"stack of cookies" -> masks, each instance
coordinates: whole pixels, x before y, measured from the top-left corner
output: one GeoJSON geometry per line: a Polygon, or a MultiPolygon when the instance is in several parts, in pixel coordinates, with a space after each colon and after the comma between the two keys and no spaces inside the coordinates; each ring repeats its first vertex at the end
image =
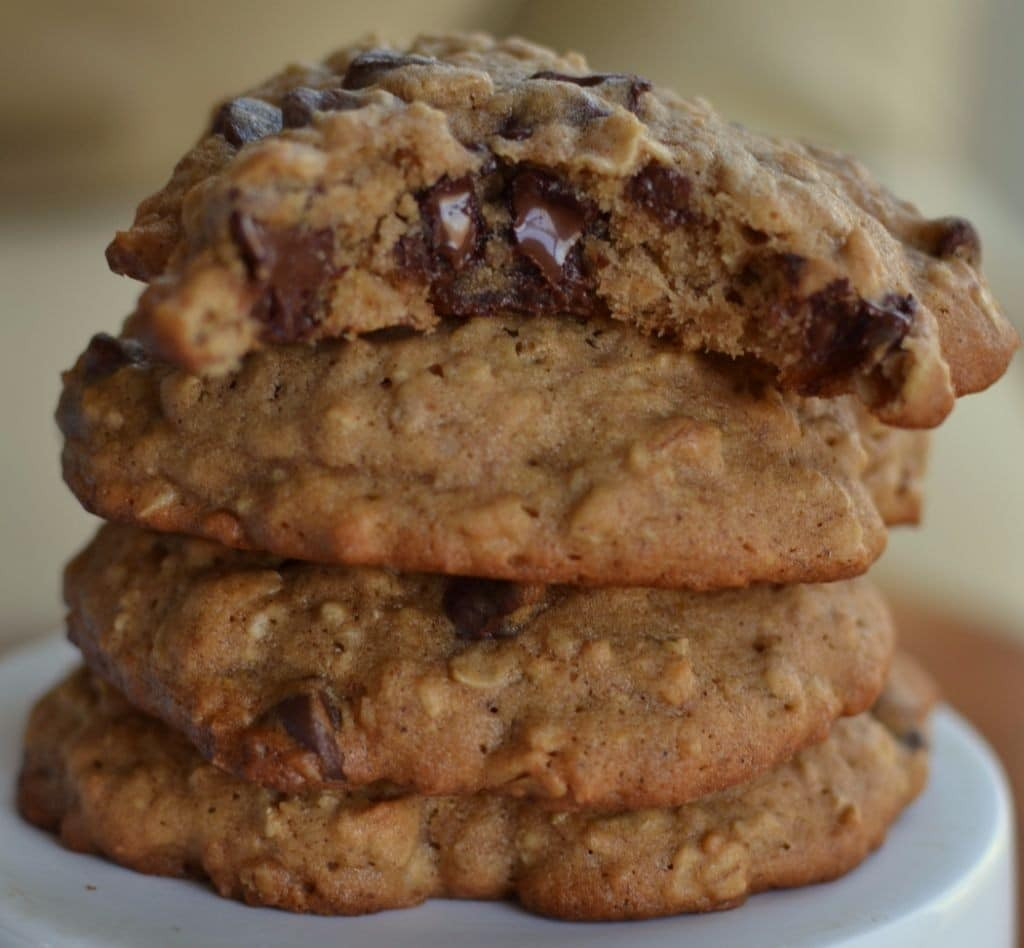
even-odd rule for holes
{"type": "Polygon", "coordinates": [[[356,45],[311,68],[292,67],[215,111],[208,131],[107,252],[112,268],[148,283],[120,338],[97,336],[67,376],[60,408],[65,480],[87,508],[110,521],[66,569],[69,633],[87,663],[37,704],[28,729],[18,802],[27,820],[59,832],[64,843],[148,873],[206,876],[222,895],[299,911],[356,913],[414,904],[429,897],[518,898],[531,910],[565,918],[632,918],[737,905],[750,892],[829,879],[856,866],[925,782],[928,682],[895,649],[888,611],[864,573],[884,548],[887,525],[917,521],[926,436],[962,394],[985,387],[1003,372],[1017,339],[984,287],[976,231],[963,219],[928,220],[878,186],[856,162],[831,152],[758,136],[633,75],[590,73],[585,62],[519,41],[462,36],[421,39],[405,50],[356,45]]]}

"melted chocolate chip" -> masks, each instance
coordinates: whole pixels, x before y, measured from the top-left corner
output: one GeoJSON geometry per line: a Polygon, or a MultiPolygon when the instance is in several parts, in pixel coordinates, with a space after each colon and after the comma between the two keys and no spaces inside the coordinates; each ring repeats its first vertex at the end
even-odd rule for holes
{"type": "Polygon", "coordinates": [[[876,304],[858,297],[846,279],[837,279],[807,299],[810,317],[806,330],[805,342],[807,354],[814,367],[803,381],[803,390],[811,395],[828,376],[844,372],[865,364],[874,365],[898,345],[910,329],[917,304],[911,295],[888,294],[876,304]]]}
{"type": "Polygon", "coordinates": [[[105,333],[100,333],[92,337],[85,352],[81,358],[81,369],[83,382],[88,385],[110,376],[123,367],[132,366],[143,366],[147,364],[148,358],[142,346],[138,341],[130,339],[120,339],[105,333]]]}
{"type": "Polygon", "coordinates": [[[335,89],[317,90],[306,87],[300,87],[290,91],[283,97],[281,107],[284,128],[298,128],[310,125],[316,112],[346,111],[359,108],[363,104],[361,99],[356,95],[343,89],[335,89]]]}
{"type": "Polygon", "coordinates": [[[343,757],[338,748],[335,738],[335,732],[340,722],[338,710],[325,692],[317,691],[310,693],[303,693],[285,699],[276,705],[270,713],[280,722],[287,734],[303,747],[316,754],[320,760],[324,775],[328,778],[338,780],[343,778],[343,757]]]}
{"type": "Polygon", "coordinates": [[[631,178],[627,186],[628,197],[667,227],[678,227],[693,221],[694,215],[690,207],[692,186],[689,178],[677,170],[652,161],[631,178]]]}
{"type": "Polygon", "coordinates": [[[563,268],[570,252],[582,236],[587,216],[582,206],[557,179],[537,171],[528,170],[518,173],[512,185],[513,232],[519,250],[538,267],[549,283],[557,286],[563,278],[563,268]]]}
{"type": "Polygon", "coordinates": [[[333,237],[329,229],[314,231],[293,228],[281,230],[270,230],[260,222],[240,212],[235,212],[231,219],[232,236],[247,267],[252,281],[261,289],[261,295],[253,309],[253,315],[265,325],[265,337],[272,342],[297,341],[307,337],[316,324],[321,294],[325,286],[338,273],[332,261],[333,237]]]}
{"type": "Polygon", "coordinates": [[[399,68],[414,65],[429,65],[437,60],[417,55],[407,55],[388,50],[381,49],[364,52],[352,60],[345,73],[342,82],[342,87],[349,90],[365,88],[376,83],[382,75],[399,68]]]}
{"type": "Polygon", "coordinates": [[[282,131],[282,112],[277,107],[258,99],[246,97],[241,97],[225,103],[217,112],[212,123],[211,134],[220,134],[231,144],[237,147],[282,131]]]}
{"type": "Polygon", "coordinates": [[[600,239],[606,223],[595,207],[575,196],[564,182],[537,171],[518,171],[514,166],[492,159],[470,181],[444,182],[444,197],[455,197],[452,210],[459,219],[465,213],[474,221],[472,241],[461,246],[462,220],[458,220],[453,240],[445,233],[429,191],[419,196],[424,224],[421,230],[404,235],[395,245],[395,262],[406,277],[429,285],[429,299],[439,315],[459,319],[513,312],[528,314],[555,311],[588,317],[607,313],[606,305],[596,293],[583,256],[582,228],[600,239]],[[461,201],[460,190],[472,187],[472,201],[461,201]],[[559,234],[556,227],[568,219],[573,226],[559,234]]]}
{"type": "Polygon", "coordinates": [[[456,270],[465,265],[475,253],[479,233],[481,229],[481,216],[470,177],[466,176],[454,181],[444,180],[428,190],[420,199],[420,206],[428,225],[432,246],[441,253],[456,270]]]}
{"type": "Polygon", "coordinates": [[[981,241],[978,232],[970,222],[965,219],[957,217],[947,217],[930,222],[928,229],[930,240],[929,253],[941,259],[959,258],[974,268],[981,264],[981,241]]]}
{"type": "Polygon", "coordinates": [[[535,588],[509,582],[468,577],[455,577],[450,579],[443,596],[442,604],[445,614],[453,624],[458,638],[478,640],[513,635],[516,630],[505,625],[503,619],[537,598],[535,588]]]}
{"type": "Polygon", "coordinates": [[[553,71],[541,71],[529,76],[530,80],[545,80],[569,83],[582,87],[607,86],[602,90],[608,98],[616,100],[631,112],[636,112],[639,104],[639,96],[653,88],[651,82],[643,77],[631,74],[607,73],[598,73],[581,76],[574,76],[553,71]]]}

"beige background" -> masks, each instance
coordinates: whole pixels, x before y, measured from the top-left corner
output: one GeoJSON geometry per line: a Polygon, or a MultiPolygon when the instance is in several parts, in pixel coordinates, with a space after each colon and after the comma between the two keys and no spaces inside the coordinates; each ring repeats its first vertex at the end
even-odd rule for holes
{"type": "MultiPolygon", "coordinates": [[[[0,285],[0,426],[3,433],[0,508],[2,514],[0,646],[58,627],[60,564],[94,527],[60,483],[53,415],[61,369],[69,365],[94,331],[116,329],[139,288],[106,272],[101,251],[115,229],[129,221],[136,200],[158,186],[203,124],[212,99],[245,87],[290,59],[314,58],[371,29],[396,37],[454,27],[523,32],[557,46],[583,49],[597,68],[643,72],[688,94],[704,94],[731,116],[761,128],[806,136],[857,151],[893,186],[932,214],[963,212],[980,224],[990,278],[1011,316],[1024,313],[1024,174],[1024,5],[1014,0],[869,2],[716,0],[605,2],[517,2],[513,0],[444,0],[372,3],[181,0],[171,4],[6,0],[0,55],[7,81],[0,83],[0,285]]],[[[1018,358],[1008,378],[989,393],[963,401],[936,438],[926,530],[896,534],[878,570],[891,588],[998,624],[1024,637],[1024,359],[1018,358]]]]}

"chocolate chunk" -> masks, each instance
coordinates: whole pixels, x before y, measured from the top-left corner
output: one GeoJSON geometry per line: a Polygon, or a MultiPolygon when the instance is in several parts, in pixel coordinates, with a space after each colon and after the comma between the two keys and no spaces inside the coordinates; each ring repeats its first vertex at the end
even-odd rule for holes
{"type": "Polygon", "coordinates": [[[282,131],[282,112],[277,107],[258,99],[246,97],[241,97],[225,103],[217,112],[212,123],[211,134],[220,134],[231,144],[237,147],[282,131]]]}
{"type": "Polygon", "coordinates": [[[482,222],[471,179],[466,176],[454,181],[445,179],[428,190],[420,199],[421,209],[427,222],[433,247],[439,252],[457,269],[465,265],[475,252],[482,222]]]}
{"type": "Polygon", "coordinates": [[[335,89],[317,90],[306,87],[300,87],[290,91],[283,97],[281,107],[284,128],[296,128],[308,126],[312,123],[314,115],[318,112],[345,111],[360,108],[363,103],[360,97],[343,89],[335,89]]]}
{"type": "Polygon", "coordinates": [[[105,333],[93,335],[81,359],[81,368],[83,383],[88,385],[108,377],[125,366],[143,366],[147,364],[148,358],[141,344],[134,339],[120,339],[105,333]]]}
{"type": "Polygon", "coordinates": [[[692,222],[695,218],[690,206],[692,186],[689,178],[677,170],[652,161],[632,177],[626,186],[628,197],[667,227],[676,227],[692,222]]]}
{"type": "Polygon", "coordinates": [[[545,80],[571,83],[581,87],[608,86],[602,90],[608,98],[616,101],[631,112],[637,112],[640,95],[652,88],[651,82],[643,77],[631,74],[607,73],[598,73],[581,76],[574,76],[551,71],[541,71],[530,76],[530,80],[545,80]]]}
{"type": "Polygon", "coordinates": [[[314,231],[295,228],[275,230],[266,227],[260,222],[240,212],[235,212],[231,219],[231,233],[253,281],[261,291],[261,297],[253,307],[253,315],[265,325],[264,335],[269,341],[280,343],[297,341],[307,337],[316,325],[319,305],[326,287],[337,274],[333,261],[333,235],[329,229],[314,231]]]}
{"type": "Polygon", "coordinates": [[[415,65],[428,65],[437,61],[430,58],[417,55],[407,55],[384,49],[377,49],[360,54],[349,64],[342,81],[342,88],[351,90],[361,89],[374,84],[385,74],[395,69],[415,65]]]}
{"type": "Polygon", "coordinates": [[[511,614],[539,599],[544,587],[523,585],[510,582],[469,577],[453,577],[449,581],[443,597],[442,604],[445,614],[454,625],[457,637],[478,640],[512,635],[518,630],[504,621],[511,614]]]}
{"type": "Polygon", "coordinates": [[[917,307],[916,300],[909,295],[888,294],[875,304],[859,297],[846,279],[837,279],[807,299],[810,316],[805,335],[806,352],[814,367],[804,379],[803,390],[812,395],[827,377],[857,368],[877,365],[888,353],[897,347],[910,328],[917,307]]]}
{"type": "Polygon", "coordinates": [[[530,138],[534,130],[533,124],[516,114],[511,114],[501,126],[498,131],[499,136],[509,140],[520,141],[530,138]]]}
{"type": "Polygon", "coordinates": [[[400,238],[394,249],[395,262],[406,277],[429,285],[429,299],[439,315],[458,318],[496,315],[513,312],[526,314],[557,311],[570,315],[589,316],[605,314],[608,308],[595,291],[593,279],[586,270],[582,241],[577,238],[584,230],[599,237],[607,223],[594,206],[574,196],[565,184],[536,170],[519,171],[515,166],[494,159],[469,181],[448,182],[434,195],[427,191],[419,197],[425,226],[400,238]],[[452,200],[451,212],[459,219],[465,214],[473,221],[474,233],[461,243],[463,220],[457,219],[454,234],[445,234],[435,197],[452,200]],[[555,258],[529,240],[525,249],[520,245],[515,226],[517,208],[520,212],[519,234],[528,239],[534,229],[554,247],[555,258]],[[557,226],[551,219],[552,210],[559,222],[569,217],[574,226],[567,235],[547,232],[557,226]],[[461,200],[461,191],[471,186],[473,199],[461,200]],[[532,217],[528,217],[525,205],[535,209],[532,217]],[[511,211],[512,227],[504,222],[511,211]]]}
{"type": "Polygon", "coordinates": [[[586,215],[583,207],[557,179],[537,171],[529,170],[518,173],[512,184],[513,231],[519,250],[539,268],[549,283],[557,286],[563,278],[563,268],[570,252],[583,235],[586,215]]]}
{"type": "Polygon", "coordinates": [[[978,267],[981,262],[981,242],[979,234],[972,224],[965,219],[957,217],[948,217],[929,222],[928,231],[930,247],[928,252],[941,259],[960,258],[973,267],[978,267]]]}
{"type": "Polygon", "coordinates": [[[271,715],[279,721],[288,735],[303,747],[317,755],[320,760],[324,775],[330,779],[338,780],[343,779],[343,758],[335,739],[335,732],[340,722],[340,714],[328,695],[323,690],[298,694],[280,701],[272,710],[271,715]]]}

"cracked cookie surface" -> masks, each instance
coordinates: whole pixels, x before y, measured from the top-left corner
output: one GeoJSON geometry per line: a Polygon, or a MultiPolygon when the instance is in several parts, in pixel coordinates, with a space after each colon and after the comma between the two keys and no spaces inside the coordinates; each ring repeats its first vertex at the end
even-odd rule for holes
{"type": "Polygon", "coordinates": [[[928,219],[878,185],[856,161],[826,150],[761,136],[722,119],[704,101],[685,101],[636,75],[593,73],[578,54],[559,55],[523,41],[474,36],[423,37],[404,50],[349,46],[315,67],[292,67],[216,110],[206,135],[180,163],[166,188],[141,204],[133,228],[118,235],[107,252],[113,269],[151,282],[128,325],[163,355],[193,370],[226,371],[251,349],[268,344],[342,336],[397,326],[430,329],[446,318],[563,312],[588,318],[609,316],[672,339],[682,347],[757,358],[773,368],[781,386],[812,395],[855,392],[888,423],[932,427],[949,412],[954,396],[983,388],[1001,375],[1017,341],[980,275],[980,240],[963,218],[928,219]]]}
{"type": "Polygon", "coordinates": [[[837,716],[859,713],[876,701],[894,645],[889,614],[879,594],[865,579],[813,586],[768,587],[704,594],[672,590],[548,587],[362,568],[320,567],[128,527],[108,525],[68,567],[65,578],[69,633],[91,665],[137,705],[185,733],[212,762],[243,777],[284,791],[381,785],[432,795],[489,792],[542,799],[558,809],[675,805],[748,779],[825,736],[837,716]]]}
{"type": "Polygon", "coordinates": [[[919,701],[913,730],[898,736],[868,713],[838,721],[828,739],[752,781],[677,808],[646,809],[615,814],[547,812],[532,802],[495,796],[370,798],[334,791],[288,797],[239,780],[204,762],[183,737],[129,707],[117,693],[80,670],[40,700],[29,719],[17,803],[26,820],[57,833],[68,848],[97,853],[143,873],[206,878],[220,894],[258,905],[329,914],[355,914],[413,905],[431,897],[494,899],[517,897],[529,911],[567,919],[628,919],[735,906],[753,892],[832,879],[857,865],[884,837],[887,827],[920,790],[926,780],[927,756],[920,729],[925,707],[919,701]]]}
{"type": "Polygon", "coordinates": [[[147,359],[136,344],[98,336],[66,378],[58,417],[65,436],[64,478],[87,508],[103,517],[301,559],[538,582],[719,588],[755,582],[817,582],[857,575],[867,569],[885,545],[884,521],[915,520],[924,435],[882,428],[851,399],[811,399],[780,393],[750,365],[693,354],[616,322],[542,316],[474,319],[441,327],[431,334],[387,332],[348,341],[272,348],[250,354],[237,373],[202,378],[147,359]]]}

